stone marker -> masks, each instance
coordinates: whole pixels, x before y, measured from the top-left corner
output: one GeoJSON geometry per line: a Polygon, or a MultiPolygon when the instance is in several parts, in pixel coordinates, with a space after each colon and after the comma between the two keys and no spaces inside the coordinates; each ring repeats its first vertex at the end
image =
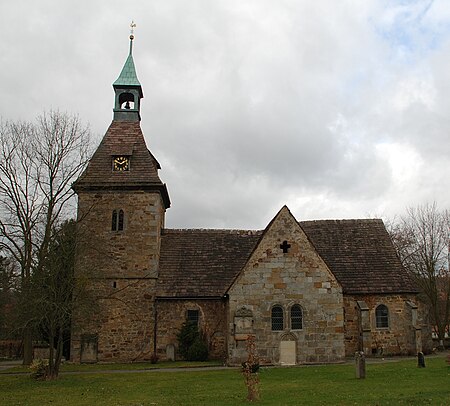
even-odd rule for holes
{"type": "Polygon", "coordinates": [[[365,357],[364,352],[360,351],[356,352],[355,353],[355,358],[356,374],[356,378],[360,379],[364,379],[366,374],[365,359],[365,357]]]}
{"type": "Polygon", "coordinates": [[[418,367],[421,368],[425,368],[425,358],[423,352],[418,352],[418,367]]]}

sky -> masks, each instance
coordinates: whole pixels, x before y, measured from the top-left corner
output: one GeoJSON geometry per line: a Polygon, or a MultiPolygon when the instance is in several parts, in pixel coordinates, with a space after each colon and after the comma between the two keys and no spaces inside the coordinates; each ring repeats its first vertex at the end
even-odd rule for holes
{"type": "Polygon", "coordinates": [[[172,203],[166,214],[166,227],[263,229],[283,205],[287,205],[298,220],[380,217],[389,218],[406,213],[406,208],[436,201],[440,208],[450,208],[450,1],[419,0],[150,0],[129,2],[116,0],[66,1],[3,0],[0,4],[0,115],[3,120],[32,120],[45,111],[58,110],[78,115],[99,141],[111,122],[114,99],[112,84],[117,78],[128,55],[130,22],[136,23],[133,53],[137,74],[145,92],[141,107],[141,125],[148,146],[161,165],[160,177],[167,185],[172,203]]]}

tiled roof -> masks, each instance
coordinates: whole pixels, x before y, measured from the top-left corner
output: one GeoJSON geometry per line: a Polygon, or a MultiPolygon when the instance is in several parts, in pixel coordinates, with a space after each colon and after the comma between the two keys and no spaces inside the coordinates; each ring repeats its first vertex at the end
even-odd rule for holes
{"type": "Polygon", "coordinates": [[[343,288],[344,293],[352,294],[367,293],[396,293],[417,292],[417,288],[413,284],[399,260],[383,223],[381,219],[368,219],[364,220],[327,220],[298,222],[343,288]]]}
{"type": "Polygon", "coordinates": [[[147,148],[140,126],[139,121],[113,121],[107,131],[102,141],[92,157],[86,169],[73,186],[75,190],[85,189],[118,188],[143,188],[159,190],[163,196],[166,206],[169,207],[170,203],[166,187],[161,181],[158,175],[159,164],[147,148]],[[113,156],[125,155],[130,157],[130,170],[121,172],[112,170],[112,166],[113,156]]]}
{"type": "Polygon", "coordinates": [[[259,240],[261,232],[242,230],[172,230],[165,229],[161,237],[161,250],[158,285],[158,296],[163,297],[218,297],[222,296],[246,263],[249,256],[259,240]]]}
{"type": "MultiPolygon", "coordinates": [[[[158,297],[219,297],[225,293],[246,263],[262,235],[263,231],[225,230],[165,230],[162,236],[161,243],[160,271],[158,285],[158,297]]],[[[319,221],[308,221],[299,223],[316,249],[343,287],[344,293],[351,294],[376,293],[396,293],[417,292],[401,265],[381,220],[323,220],[319,221]]]]}

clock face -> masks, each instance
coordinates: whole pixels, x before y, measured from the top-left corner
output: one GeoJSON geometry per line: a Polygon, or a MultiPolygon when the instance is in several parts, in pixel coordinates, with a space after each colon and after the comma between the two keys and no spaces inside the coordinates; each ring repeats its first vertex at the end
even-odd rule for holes
{"type": "Polygon", "coordinates": [[[113,170],[116,171],[128,171],[129,169],[129,157],[125,156],[116,156],[118,157],[114,157],[113,164],[113,170]]]}

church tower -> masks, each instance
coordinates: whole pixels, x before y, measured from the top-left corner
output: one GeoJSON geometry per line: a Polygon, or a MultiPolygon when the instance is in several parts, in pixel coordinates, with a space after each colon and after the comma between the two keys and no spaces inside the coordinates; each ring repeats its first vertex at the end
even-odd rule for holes
{"type": "Polygon", "coordinates": [[[140,110],[143,91],[137,76],[132,53],[134,36],[132,32],[130,36],[129,54],[118,78],[113,84],[115,96],[112,122],[84,172],[72,187],[78,195],[78,222],[79,238],[75,268],[76,276],[86,283],[97,299],[98,307],[92,315],[80,314],[74,316],[71,349],[71,357],[74,362],[90,362],[114,360],[140,360],[149,359],[153,351],[154,307],[160,250],[160,238],[166,210],[171,205],[166,185],[161,182],[158,173],[160,165],[147,147],[140,125],[140,110]]]}

